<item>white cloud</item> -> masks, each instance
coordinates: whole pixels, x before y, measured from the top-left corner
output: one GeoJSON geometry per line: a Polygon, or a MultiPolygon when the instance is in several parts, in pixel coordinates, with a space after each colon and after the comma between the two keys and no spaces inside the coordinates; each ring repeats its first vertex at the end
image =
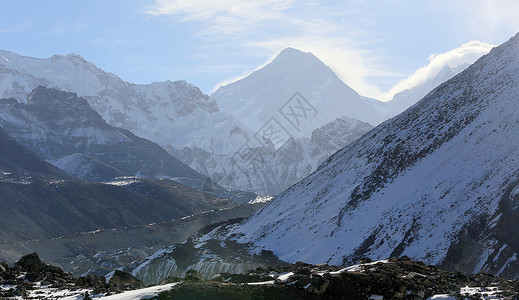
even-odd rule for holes
{"type": "MultiPolygon", "coordinates": [[[[214,43],[224,42],[234,46],[232,51],[255,52],[262,49],[263,55],[272,57],[262,67],[273,59],[283,48],[290,47],[312,53],[333,69],[342,80],[360,94],[379,99],[390,100],[394,94],[418,85],[434,75],[446,65],[454,67],[464,63],[471,63],[491,49],[493,45],[474,41],[447,52],[430,56],[426,65],[396,84],[388,91],[382,91],[380,87],[372,83],[373,78],[383,78],[392,83],[406,75],[388,70],[383,44],[383,39],[373,42],[379,35],[363,31],[359,24],[371,24],[371,18],[380,19],[381,15],[370,15],[371,6],[363,0],[354,0],[343,2],[326,3],[297,0],[271,0],[259,1],[225,0],[218,1],[204,0],[156,0],[154,6],[147,11],[149,15],[173,17],[175,21],[192,22],[201,25],[199,34],[206,35],[214,43]],[[369,48],[377,50],[365,50],[369,48]]],[[[475,4],[468,0],[453,1],[439,0],[423,6],[437,10],[437,14],[450,14],[452,22],[463,23],[458,27],[471,26],[478,30],[485,26],[490,33],[497,27],[519,23],[519,5],[513,5],[516,0],[504,0],[500,1],[480,0],[475,4]]],[[[251,70],[220,82],[218,86],[235,81],[250,74],[251,70]]],[[[391,14],[391,12],[379,11],[378,14],[391,14]]]]}
{"type": "Polygon", "coordinates": [[[253,1],[231,0],[199,0],[195,1],[189,0],[157,0],[154,6],[146,12],[151,15],[173,15],[178,16],[184,21],[193,21],[205,23],[207,27],[206,32],[212,34],[216,33],[227,34],[245,32],[263,22],[283,18],[282,12],[291,7],[295,1],[291,0],[273,0],[253,1]]]}
{"type": "Polygon", "coordinates": [[[472,64],[480,57],[488,53],[495,45],[479,42],[481,41],[471,41],[471,42],[464,44],[459,47],[444,53],[438,54],[432,54],[428,59],[429,63],[425,66],[416,70],[413,74],[399,82],[387,92],[380,95],[378,97],[383,100],[390,100],[395,94],[416,86],[435,76],[443,67],[447,65],[453,68],[463,64],[472,64]]]}
{"type": "MultiPolygon", "coordinates": [[[[247,51],[253,49],[263,49],[266,55],[271,57],[262,67],[269,62],[284,48],[291,47],[307,52],[313,53],[334,70],[342,80],[361,94],[374,93],[381,93],[377,86],[368,84],[366,80],[367,76],[376,76],[384,73],[381,69],[375,67],[375,60],[379,57],[375,53],[357,47],[360,42],[348,37],[361,34],[354,26],[350,26],[338,16],[349,14],[339,4],[317,5],[313,2],[278,0],[254,1],[230,0],[215,1],[205,0],[200,1],[178,0],[157,0],[154,7],[146,13],[153,15],[168,15],[183,21],[193,21],[204,25],[203,33],[208,34],[213,38],[227,38],[236,39],[236,46],[247,51]]],[[[248,75],[250,71],[218,83],[218,86],[235,81],[248,75]]]]}

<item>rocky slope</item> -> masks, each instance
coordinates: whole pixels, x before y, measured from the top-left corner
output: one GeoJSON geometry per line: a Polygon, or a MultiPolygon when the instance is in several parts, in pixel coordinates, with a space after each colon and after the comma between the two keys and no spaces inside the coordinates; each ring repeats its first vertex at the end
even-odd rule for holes
{"type": "Polygon", "coordinates": [[[116,271],[107,279],[93,275],[78,277],[65,272],[59,268],[42,262],[36,253],[23,257],[11,266],[0,262],[0,297],[11,299],[95,299],[99,298],[114,299],[141,299],[155,297],[154,299],[450,299],[515,299],[519,294],[519,286],[517,282],[485,274],[470,275],[458,272],[449,273],[405,257],[372,262],[365,260],[361,264],[344,268],[326,265],[311,265],[300,262],[295,264],[251,270],[246,274],[219,273],[210,280],[201,279],[198,272],[191,270],[182,278],[172,277],[165,280],[159,285],[145,288],[142,282],[128,273],[116,271]]]}
{"type": "Polygon", "coordinates": [[[4,262],[0,263],[0,298],[13,299],[59,299],[64,298],[85,299],[89,299],[90,295],[96,294],[97,297],[118,293],[128,290],[142,289],[146,286],[139,280],[127,273],[119,271],[115,272],[108,282],[104,277],[91,275],[84,277],[79,277],[66,272],[59,268],[42,262],[36,253],[32,253],[21,258],[11,266],[4,262]]]}
{"type": "Polygon", "coordinates": [[[98,184],[83,182],[73,178],[41,159],[34,153],[19,144],[0,129],[0,221],[0,241],[4,243],[32,239],[50,238],[73,233],[96,230],[102,228],[110,229],[166,221],[176,218],[214,209],[234,207],[236,203],[230,200],[218,198],[209,194],[202,193],[170,180],[140,180],[135,178],[130,181],[120,181],[109,184],[98,184]]]}
{"type": "MultiPolygon", "coordinates": [[[[2,208],[0,212],[0,239],[3,243],[33,239],[51,238],[74,233],[96,230],[102,228],[106,229],[140,225],[170,220],[174,218],[181,217],[207,210],[214,209],[219,201],[210,201],[215,197],[208,195],[203,195],[191,189],[186,194],[183,190],[169,181],[170,187],[158,187],[152,184],[147,187],[152,191],[160,189],[161,196],[143,194],[131,191],[123,187],[104,184],[91,184],[73,180],[48,180],[31,176],[19,178],[10,177],[8,181],[0,181],[0,204],[2,208]]],[[[236,204],[223,201],[223,206],[236,204]]]]}
{"type": "Polygon", "coordinates": [[[36,176],[44,176],[48,178],[57,178],[61,179],[69,177],[63,171],[44,161],[34,153],[21,145],[12,138],[0,126],[0,182],[8,182],[24,178],[29,179],[31,175],[36,176]]]}
{"type": "MultiPolygon", "coordinates": [[[[82,98],[111,126],[128,130],[139,136],[150,140],[162,146],[168,146],[181,149],[185,147],[200,149],[212,153],[232,155],[247,140],[249,133],[248,129],[230,115],[219,112],[217,105],[197,88],[183,81],[154,83],[145,85],[138,85],[126,82],[113,74],[103,71],[81,57],[73,54],[65,56],[56,55],[46,59],[26,57],[7,51],[0,50],[0,94],[4,98],[15,98],[20,104],[25,104],[31,91],[41,85],[47,87],[75,93],[82,98]]],[[[64,166],[75,160],[89,160],[89,164],[102,168],[98,162],[87,157],[72,157],[60,162],[64,166]]]]}
{"type": "Polygon", "coordinates": [[[39,86],[32,91],[24,104],[12,99],[4,99],[0,100],[1,111],[0,124],[11,136],[24,145],[39,154],[43,158],[76,174],[87,180],[103,179],[107,180],[112,179],[119,175],[132,175],[141,174],[148,177],[163,176],[186,178],[203,182],[205,178],[195,172],[181,162],[170,156],[160,147],[148,141],[139,138],[128,131],[110,126],[101,117],[98,113],[91,109],[87,101],[73,93],[64,92],[39,86]],[[94,164],[92,169],[88,169],[80,163],[87,159],[94,164]],[[95,172],[95,168],[99,168],[100,172],[95,172]],[[100,168],[104,166],[106,170],[100,168]]]}
{"type": "Polygon", "coordinates": [[[518,277],[516,257],[519,250],[515,239],[519,151],[513,142],[518,139],[519,93],[519,34],[480,59],[463,72],[438,87],[418,103],[398,116],[382,124],[332,156],[312,174],[274,199],[264,208],[231,232],[244,235],[237,240],[253,243],[271,250],[283,260],[291,262],[302,260],[315,263],[349,264],[364,256],[375,258],[406,255],[433,264],[438,264],[471,272],[483,271],[513,277],[518,277]]]}
{"type": "Polygon", "coordinates": [[[227,208],[212,209],[191,215],[179,217],[171,220],[135,226],[105,229],[99,229],[94,231],[77,233],[50,239],[36,239],[18,242],[14,240],[7,241],[0,244],[0,261],[4,260],[10,263],[14,262],[24,254],[34,251],[38,253],[42,259],[78,276],[92,274],[103,276],[116,269],[131,272],[149,256],[168,245],[180,243],[199,230],[209,224],[218,223],[234,218],[244,218],[249,216],[263,205],[261,204],[244,204],[227,208]]]}
{"type": "Polygon", "coordinates": [[[128,177],[106,183],[86,183],[73,178],[46,162],[11,138],[0,127],[0,208],[0,259],[11,261],[28,252],[40,251],[45,259],[57,264],[78,275],[89,273],[103,275],[117,268],[130,268],[157,250],[171,244],[180,242],[202,227],[236,217],[247,217],[263,204],[237,206],[234,201],[199,192],[174,181],[128,177]]]}
{"type": "Polygon", "coordinates": [[[230,226],[242,220],[243,219],[235,219],[210,225],[203,228],[182,242],[167,248],[162,249],[149,256],[138,266],[131,273],[148,284],[158,284],[162,280],[169,277],[185,277],[190,271],[195,270],[203,278],[208,279],[217,274],[222,272],[233,273],[242,273],[258,267],[264,267],[276,265],[284,265],[285,263],[281,261],[269,251],[253,251],[253,245],[240,243],[230,240],[224,240],[215,235],[214,231],[224,231],[230,226]]]}

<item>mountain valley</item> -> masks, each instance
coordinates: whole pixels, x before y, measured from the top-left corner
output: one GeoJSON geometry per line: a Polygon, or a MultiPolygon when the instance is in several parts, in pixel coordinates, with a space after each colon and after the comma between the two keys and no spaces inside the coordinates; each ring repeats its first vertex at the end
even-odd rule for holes
{"type": "Polygon", "coordinates": [[[443,64],[421,81],[384,102],[360,95],[314,54],[288,47],[259,69],[218,88],[209,96],[185,80],[134,84],[105,71],[75,53],[36,59],[0,49],[0,299],[100,299],[179,299],[516,299],[519,294],[518,233],[519,149],[515,144],[519,137],[519,33],[473,63],[443,64]]]}

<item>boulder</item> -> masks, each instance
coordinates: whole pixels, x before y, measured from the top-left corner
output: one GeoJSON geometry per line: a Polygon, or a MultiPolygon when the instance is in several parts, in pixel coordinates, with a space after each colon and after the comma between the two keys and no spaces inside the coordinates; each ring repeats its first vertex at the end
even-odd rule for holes
{"type": "Polygon", "coordinates": [[[40,259],[37,253],[33,253],[24,256],[18,261],[13,265],[20,267],[22,271],[29,272],[35,272],[35,273],[44,271],[43,270],[45,265],[40,259]]]}
{"type": "Polygon", "coordinates": [[[143,282],[130,274],[119,270],[115,270],[113,277],[110,279],[108,283],[112,286],[120,288],[123,290],[133,289],[144,288],[145,286],[143,282]]]}

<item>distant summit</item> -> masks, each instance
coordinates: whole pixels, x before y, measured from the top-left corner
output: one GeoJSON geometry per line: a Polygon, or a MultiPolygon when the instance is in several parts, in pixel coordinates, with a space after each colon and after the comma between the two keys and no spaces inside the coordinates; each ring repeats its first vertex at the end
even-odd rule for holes
{"type": "Polygon", "coordinates": [[[377,124],[383,120],[383,114],[376,109],[374,102],[361,99],[358,93],[341,81],[333,71],[315,56],[311,53],[306,53],[293,48],[286,48],[270,63],[246,77],[237,81],[221,87],[211,95],[210,99],[216,101],[221,110],[231,114],[255,131],[272,121],[285,129],[288,135],[295,137],[309,137],[314,130],[336,119],[344,116],[372,124],[377,124]]]}
{"type": "Polygon", "coordinates": [[[305,62],[315,64],[320,64],[324,65],[316,56],[309,52],[304,52],[295,48],[287,47],[280,52],[271,63],[292,63],[295,65],[305,63],[305,62]]]}

